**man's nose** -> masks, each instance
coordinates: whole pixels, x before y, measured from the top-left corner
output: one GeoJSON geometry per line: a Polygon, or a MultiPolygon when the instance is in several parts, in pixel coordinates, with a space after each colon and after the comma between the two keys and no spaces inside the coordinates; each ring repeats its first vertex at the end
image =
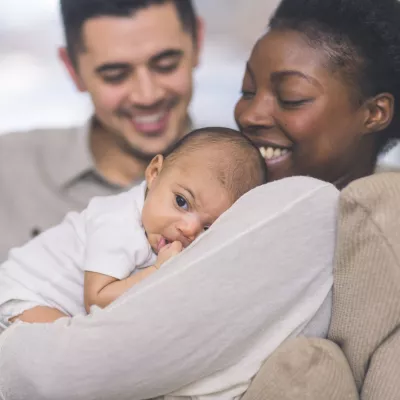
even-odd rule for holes
{"type": "Polygon", "coordinates": [[[150,107],[155,105],[162,101],[165,96],[165,92],[163,88],[158,81],[156,76],[150,71],[146,68],[142,68],[144,69],[137,70],[134,79],[135,80],[130,97],[133,103],[138,106],[150,107]]]}

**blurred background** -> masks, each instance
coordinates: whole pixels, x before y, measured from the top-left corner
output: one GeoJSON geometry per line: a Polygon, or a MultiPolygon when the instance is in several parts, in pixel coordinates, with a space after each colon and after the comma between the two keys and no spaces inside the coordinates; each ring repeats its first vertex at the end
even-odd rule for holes
{"type": "MultiPolygon", "coordinates": [[[[77,93],[57,58],[57,47],[64,43],[60,21],[58,0],[1,0],[0,5],[0,87],[3,94],[0,98],[0,133],[43,127],[73,126],[81,124],[91,114],[91,107],[87,96],[77,93]]],[[[195,0],[199,14],[205,19],[207,32],[202,62],[196,73],[196,88],[192,107],[192,113],[197,125],[222,125],[234,127],[233,108],[238,98],[245,64],[252,46],[265,29],[269,17],[279,0],[195,0]]],[[[383,160],[387,165],[400,164],[400,148],[396,147],[383,160]]]]}

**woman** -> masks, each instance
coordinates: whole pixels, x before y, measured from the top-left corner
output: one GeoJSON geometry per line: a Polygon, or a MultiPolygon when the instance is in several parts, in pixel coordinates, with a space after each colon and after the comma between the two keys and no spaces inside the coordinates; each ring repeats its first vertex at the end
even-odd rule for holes
{"type": "MultiPolygon", "coordinates": [[[[397,124],[400,77],[400,40],[397,27],[400,16],[399,7],[395,0],[325,0],[283,0],[271,22],[271,29],[256,45],[247,66],[242,95],[235,112],[238,123],[243,132],[258,145],[265,158],[273,181],[295,175],[309,175],[335,184],[341,189],[353,180],[373,173],[378,155],[391,140],[398,137],[397,124]]],[[[248,286],[263,279],[259,275],[245,282],[235,279],[238,267],[235,263],[241,252],[215,230],[215,236],[208,235],[192,252],[184,253],[175,264],[195,263],[187,256],[217,245],[216,239],[225,240],[231,255],[231,265],[219,265],[220,259],[227,260],[226,254],[208,257],[208,265],[202,265],[208,272],[206,281],[194,273],[171,287],[166,281],[159,288],[164,294],[182,292],[176,301],[190,306],[185,324],[176,328],[175,342],[164,340],[166,320],[173,326],[183,308],[169,309],[170,297],[149,296],[145,301],[147,317],[145,327],[141,326],[143,319],[133,300],[140,297],[140,290],[127,297],[105,312],[66,323],[63,319],[52,325],[15,325],[0,341],[0,398],[8,400],[25,396],[31,399],[96,398],[140,399],[170,392],[213,373],[216,387],[219,379],[218,370],[227,368],[233,371],[245,355],[236,350],[252,344],[257,338],[248,327],[274,309],[279,322],[272,329],[281,328],[291,319],[280,302],[291,290],[278,290],[263,303],[248,301],[253,294],[248,286]],[[224,299],[224,313],[216,316],[215,309],[195,306],[191,299],[203,288],[205,295],[198,301],[220,310],[222,301],[215,291],[210,293],[210,283],[232,297],[224,299]],[[127,393],[129,378],[125,367],[132,357],[132,392],[127,393]],[[103,335],[110,327],[115,332],[113,340],[105,344],[103,335]],[[242,315],[235,314],[238,303],[244,303],[243,313],[248,319],[243,323],[242,315]],[[197,369],[192,365],[193,354],[208,355],[200,358],[197,369]],[[212,318],[220,318],[219,329],[214,329],[212,318]],[[136,344],[136,331],[140,332],[143,343],[136,344]],[[112,376],[103,365],[108,363],[115,371],[112,376]],[[131,327],[127,325],[127,316],[133,314],[131,327]],[[187,332],[187,326],[198,327],[197,331],[187,332]],[[235,293],[225,289],[232,285],[237,287],[235,293]],[[153,347],[148,344],[147,336],[154,338],[153,347]],[[216,339],[223,340],[223,346],[215,346],[216,339]],[[45,385],[45,380],[55,380],[54,385],[45,385]],[[79,388],[79,394],[72,393],[70,387],[79,388]],[[187,345],[192,339],[199,347],[187,345]],[[132,354],[132,347],[142,350],[132,354]],[[92,391],[96,384],[102,391],[92,391]],[[234,311],[229,314],[230,300],[234,311]],[[112,361],[121,360],[119,367],[112,361]],[[102,356],[93,358],[93,352],[102,356]]],[[[278,267],[275,262],[295,255],[287,241],[300,224],[312,231],[315,227],[306,225],[309,216],[320,210],[317,206],[326,200],[314,197],[308,207],[299,211],[298,220],[291,218],[262,233],[262,239],[268,244],[265,253],[252,254],[246,267],[258,263],[261,257],[278,267]]],[[[267,217],[266,210],[286,206],[285,180],[271,186],[284,204],[266,200],[256,210],[254,206],[238,210],[246,214],[242,225],[229,214],[224,220],[225,228],[233,235],[239,230],[243,241],[250,235],[244,226],[255,227],[260,216],[267,217]]],[[[303,249],[318,252],[317,235],[302,242],[303,249]]],[[[294,286],[297,291],[291,301],[297,301],[301,285],[294,286]]],[[[151,281],[142,291],[150,290],[155,281],[151,281]]],[[[289,336],[299,334],[292,325],[289,336]]],[[[236,373],[235,386],[243,384],[236,373]]],[[[298,260],[293,260],[287,265],[295,265],[298,260]]],[[[318,227],[322,236],[326,229],[318,227]]],[[[268,331],[269,325],[258,328],[268,331]]],[[[301,196],[299,191],[291,197],[301,196]]]]}
{"type": "Polygon", "coordinates": [[[273,180],[294,175],[309,175],[335,184],[340,189],[353,180],[373,174],[379,153],[386,150],[391,140],[400,138],[399,120],[400,78],[400,32],[398,25],[400,14],[400,4],[394,0],[383,0],[378,2],[371,0],[352,1],[348,0],[283,0],[270,22],[270,31],[257,42],[246,68],[241,97],[235,111],[236,120],[242,131],[261,148],[273,180]]]}

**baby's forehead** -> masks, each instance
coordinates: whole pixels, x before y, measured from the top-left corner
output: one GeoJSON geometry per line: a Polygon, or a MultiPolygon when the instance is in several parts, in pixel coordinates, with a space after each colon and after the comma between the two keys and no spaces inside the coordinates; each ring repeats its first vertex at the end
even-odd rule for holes
{"type": "Polygon", "coordinates": [[[181,163],[186,165],[201,166],[205,168],[211,168],[211,170],[217,172],[218,169],[227,168],[227,166],[235,164],[235,157],[238,153],[238,151],[233,151],[232,146],[228,143],[225,144],[217,143],[206,145],[194,148],[184,148],[173,156],[174,162],[181,163]],[[224,167],[221,167],[223,163],[224,167]]]}
{"type": "Polygon", "coordinates": [[[172,168],[175,168],[177,173],[190,177],[194,182],[208,180],[212,181],[216,180],[215,185],[218,181],[222,187],[224,182],[221,182],[221,177],[229,174],[235,162],[229,157],[225,157],[219,152],[208,151],[204,150],[204,151],[197,150],[186,154],[182,154],[173,161],[172,168]]]}
{"type": "Polygon", "coordinates": [[[218,186],[223,188],[223,184],[219,178],[221,169],[207,157],[188,157],[177,160],[171,165],[171,172],[174,178],[177,182],[181,182],[188,186],[205,188],[203,187],[207,185],[213,187],[218,186]]]}

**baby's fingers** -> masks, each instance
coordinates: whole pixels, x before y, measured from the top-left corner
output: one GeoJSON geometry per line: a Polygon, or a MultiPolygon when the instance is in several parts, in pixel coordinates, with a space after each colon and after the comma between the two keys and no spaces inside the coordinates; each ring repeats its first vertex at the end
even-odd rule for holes
{"type": "Polygon", "coordinates": [[[180,253],[183,249],[183,246],[181,242],[180,241],[176,241],[172,243],[169,249],[169,250],[175,254],[176,254],[180,253]]]}

